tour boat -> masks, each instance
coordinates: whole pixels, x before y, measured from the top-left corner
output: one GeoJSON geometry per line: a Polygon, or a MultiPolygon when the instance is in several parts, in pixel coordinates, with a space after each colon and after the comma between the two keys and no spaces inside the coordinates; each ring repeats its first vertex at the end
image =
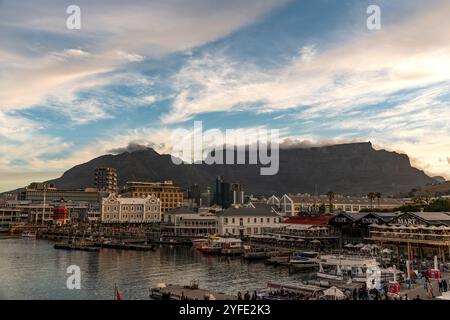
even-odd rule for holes
{"type": "Polygon", "coordinates": [[[247,248],[244,248],[243,258],[249,260],[260,260],[269,258],[270,254],[268,250],[263,248],[258,248],[251,247],[247,248]]]}
{"type": "Polygon", "coordinates": [[[320,278],[339,281],[350,280],[353,282],[365,282],[367,278],[366,272],[368,267],[373,266],[377,266],[379,265],[376,259],[371,257],[351,255],[322,255],[318,258],[319,270],[316,277],[320,278]]]}
{"type": "Polygon", "coordinates": [[[318,265],[318,261],[319,253],[315,252],[295,252],[291,257],[289,261],[289,265],[295,269],[302,270],[306,270],[314,268],[318,265]]]}
{"type": "Polygon", "coordinates": [[[227,255],[236,254],[243,254],[242,242],[240,239],[230,238],[222,238],[216,237],[212,239],[206,244],[203,244],[199,249],[202,253],[211,254],[217,254],[219,253],[227,255]]]}

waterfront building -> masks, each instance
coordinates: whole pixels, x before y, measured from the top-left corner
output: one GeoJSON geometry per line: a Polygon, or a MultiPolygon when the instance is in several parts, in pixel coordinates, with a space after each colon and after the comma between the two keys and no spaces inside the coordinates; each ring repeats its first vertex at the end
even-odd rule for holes
{"type": "Polygon", "coordinates": [[[336,215],[335,215],[329,219],[328,224],[340,230],[341,238],[341,244],[350,243],[357,243],[364,242],[369,235],[369,226],[372,224],[377,224],[389,222],[391,220],[395,217],[402,214],[399,212],[373,212],[369,213],[349,212],[342,212],[336,215]]]}
{"type": "Polygon", "coordinates": [[[21,210],[16,208],[0,208],[0,229],[8,229],[12,224],[23,222],[22,217],[21,210]]]}
{"type": "Polygon", "coordinates": [[[450,260],[450,213],[442,212],[409,212],[398,215],[386,223],[370,224],[368,241],[378,244],[383,247],[392,249],[398,253],[405,253],[410,261],[427,259],[430,260],[433,256],[437,255],[442,263],[450,260]]]}
{"type": "Polygon", "coordinates": [[[110,193],[111,192],[117,193],[118,189],[117,178],[117,171],[115,168],[105,167],[100,167],[95,169],[95,177],[94,182],[95,188],[99,191],[106,192],[110,193]]]}
{"type": "Polygon", "coordinates": [[[161,201],[153,194],[140,198],[129,198],[117,196],[115,193],[111,193],[108,197],[102,199],[101,210],[101,219],[102,223],[152,223],[161,221],[161,201]]]}
{"type": "MultiPolygon", "coordinates": [[[[377,209],[386,210],[384,209],[390,210],[397,208],[405,204],[404,199],[388,198],[373,199],[372,203],[368,197],[343,196],[337,195],[331,202],[333,206],[333,212],[339,212],[343,211],[346,212],[355,213],[372,208],[377,209]]],[[[327,195],[312,196],[308,194],[298,195],[285,194],[280,199],[280,212],[285,216],[292,216],[297,214],[300,212],[314,212],[321,206],[325,206],[329,207],[330,202],[327,195]]],[[[275,201],[273,197],[270,201],[275,201]]]]}
{"type": "Polygon", "coordinates": [[[161,206],[161,212],[163,213],[174,208],[181,207],[183,204],[183,192],[180,187],[175,186],[172,181],[165,181],[161,183],[159,182],[127,182],[121,196],[125,198],[139,198],[146,197],[152,195],[159,199],[161,206]]]}
{"type": "Polygon", "coordinates": [[[94,203],[98,203],[100,199],[100,195],[98,191],[92,188],[88,188],[83,190],[60,190],[51,185],[47,185],[40,183],[34,183],[29,185],[26,189],[19,194],[19,200],[38,202],[49,201],[47,202],[58,201],[63,198],[66,201],[85,202],[94,203]]]}
{"type": "Polygon", "coordinates": [[[63,201],[61,201],[61,203],[55,206],[53,214],[52,220],[55,225],[59,225],[59,226],[67,224],[69,220],[68,210],[63,201]]]}
{"type": "Polygon", "coordinates": [[[261,234],[256,238],[261,240],[268,239],[280,243],[284,243],[287,245],[295,243],[296,244],[301,244],[304,246],[318,246],[318,245],[329,248],[333,247],[334,248],[339,246],[339,242],[340,236],[339,231],[332,226],[324,225],[307,224],[299,223],[280,223],[279,225],[263,228],[261,234]]]}
{"type": "Polygon", "coordinates": [[[217,233],[217,218],[214,214],[208,213],[196,213],[188,208],[182,207],[180,208],[176,208],[169,211],[164,215],[164,224],[161,225],[162,235],[165,236],[196,237],[201,237],[213,235],[217,233]]]}
{"type": "Polygon", "coordinates": [[[218,231],[220,235],[248,236],[254,234],[260,234],[262,229],[271,226],[276,225],[282,221],[279,215],[273,211],[267,208],[258,208],[232,207],[216,214],[218,218],[218,231]]]}

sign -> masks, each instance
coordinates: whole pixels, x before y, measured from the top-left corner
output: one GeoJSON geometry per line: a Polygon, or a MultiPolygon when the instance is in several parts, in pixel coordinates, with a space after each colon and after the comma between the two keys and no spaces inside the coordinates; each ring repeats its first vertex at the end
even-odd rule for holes
{"type": "Polygon", "coordinates": [[[362,223],[365,224],[377,224],[379,223],[379,219],[377,218],[367,218],[363,217],[361,220],[362,223]]]}
{"type": "Polygon", "coordinates": [[[345,217],[335,217],[334,220],[334,222],[339,223],[345,223],[347,222],[347,218],[345,217]]]}

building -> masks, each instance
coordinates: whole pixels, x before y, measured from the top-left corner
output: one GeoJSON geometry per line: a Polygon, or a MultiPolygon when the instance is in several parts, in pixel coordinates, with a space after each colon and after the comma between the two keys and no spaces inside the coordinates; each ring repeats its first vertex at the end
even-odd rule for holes
{"type": "Polygon", "coordinates": [[[448,262],[450,259],[450,213],[442,212],[409,212],[398,215],[386,223],[370,224],[370,235],[368,239],[370,242],[375,243],[385,248],[389,248],[395,252],[402,253],[411,261],[431,260],[433,256],[438,256],[441,262],[448,262]]]}
{"type": "Polygon", "coordinates": [[[174,185],[172,181],[166,181],[162,183],[156,182],[127,182],[121,196],[125,198],[139,198],[146,197],[152,195],[159,199],[161,206],[161,212],[163,213],[174,208],[181,207],[183,203],[183,192],[181,188],[174,185]]]}
{"type": "MultiPolygon", "coordinates": [[[[372,208],[384,210],[391,210],[401,206],[405,203],[402,199],[388,198],[373,199],[372,203],[368,197],[343,196],[337,195],[331,201],[334,213],[342,211],[346,212],[355,213],[372,208]]],[[[285,216],[292,216],[297,214],[300,212],[312,212],[317,211],[319,207],[324,206],[329,207],[330,201],[327,195],[312,196],[308,194],[298,195],[285,194],[279,199],[281,213],[285,216]]],[[[276,197],[270,197],[270,202],[276,202],[276,197]]]]}
{"type": "Polygon", "coordinates": [[[161,221],[161,202],[153,193],[143,198],[127,198],[118,196],[114,193],[111,193],[108,197],[102,199],[101,210],[101,223],[152,223],[161,221]]]}
{"type": "Polygon", "coordinates": [[[54,224],[57,225],[63,225],[67,224],[69,220],[69,216],[67,207],[65,206],[63,201],[61,201],[61,203],[55,206],[52,219],[54,224]]]}
{"type": "Polygon", "coordinates": [[[94,184],[95,188],[99,191],[106,192],[112,192],[117,193],[118,189],[118,185],[117,181],[118,177],[117,175],[117,171],[115,168],[105,167],[100,167],[95,170],[95,177],[94,184]]]}
{"type": "Polygon", "coordinates": [[[98,203],[100,199],[100,195],[98,191],[92,188],[88,188],[84,190],[59,190],[51,185],[47,185],[40,183],[34,183],[29,185],[26,189],[19,194],[19,200],[31,201],[36,202],[47,202],[58,201],[63,198],[66,201],[84,202],[93,203],[98,203]]]}
{"type": "Polygon", "coordinates": [[[232,203],[231,192],[231,185],[227,182],[224,181],[222,177],[218,176],[215,182],[214,203],[215,204],[222,207],[222,208],[226,209],[230,207],[232,203]]]}
{"type": "Polygon", "coordinates": [[[16,208],[0,208],[0,229],[9,229],[10,226],[16,223],[18,223],[23,222],[22,217],[21,210],[16,208]]]}
{"type": "Polygon", "coordinates": [[[243,186],[239,183],[233,183],[231,186],[232,200],[232,204],[235,205],[240,205],[244,204],[244,193],[243,186]]]}
{"type": "Polygon", "coordinates": [[[188,208],[181,207],[173,209],[165,213],[164,218],[164,223],[161,228],[162,228],[162,236],[176,236],[193,238],[198,237],[203,237],[213,235],[217,233],[217,218],[214,214],[206,213],[196,213],[188,208]]]}
{"type": "Polygon", "coordinates": [[[260,234],[262,229],[267,227],[276,225],[282,221],[278,214],[267,208],[256,208],[232,207],[216,214],[218,218],[218,233],[221,235],[230,235],[242,237],[256,234],[260,234]]]}
{"type": "Polygon", "coordinates": [[[373,212],[369,213],[349,212],[342,212],[329,219],[328,224],[340,230],[341,238],[341,244],[352,243],[357,243],[364,242],[367,237],[369,237],[369,226],[375,224],[386,223],[402,213],[398,212],[373,212]]]}

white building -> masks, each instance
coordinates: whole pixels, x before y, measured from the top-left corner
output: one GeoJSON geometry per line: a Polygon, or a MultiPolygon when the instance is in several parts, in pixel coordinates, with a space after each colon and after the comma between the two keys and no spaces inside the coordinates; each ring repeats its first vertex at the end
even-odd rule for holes
{"type": "MultiPolygon", "coordinates": [[[[342,211],[354,213],[359,212],[363,209],[368,209],[372,208],[377,209],[393,209],[402,206],[405,202],[401,199],[387,198],[383,197],[378,199],[377,197],[371,201],[368,197],[360,197],[336,195],[332,201],[334,211],[342,211]]],[[[325,195],[312,196],[307,194],[301,195],[284,194],[280,199],[280,213],[284,216],[293,216],[297,214],[301,211],[309,211],[314,208],[318,208],[322,205],[329,206],[329,198],[325,195]]]]}
{"type": "Polygon", "coordinates": [[[102,199],[101,212],[101,221],[104,223],[143,223],[160,222],[161,218],[161,206],[160,201],[154,194],[141,198],[126,198],[118,197],[115,193],[111,193],[108,197],[102,199]]]}
{"type": "Polygon", "coordinates": [[[239,237],[260,234],[263,228],[271,227],[280,223],[281,219],[278,214],[271,210],[267,207],[263,208],[253,208],[249,207],[247,208],[243,207],[237,208],[233,207],[216,214],[218,218],[218,231],[219,235],[233,235],[239,237]]]}

